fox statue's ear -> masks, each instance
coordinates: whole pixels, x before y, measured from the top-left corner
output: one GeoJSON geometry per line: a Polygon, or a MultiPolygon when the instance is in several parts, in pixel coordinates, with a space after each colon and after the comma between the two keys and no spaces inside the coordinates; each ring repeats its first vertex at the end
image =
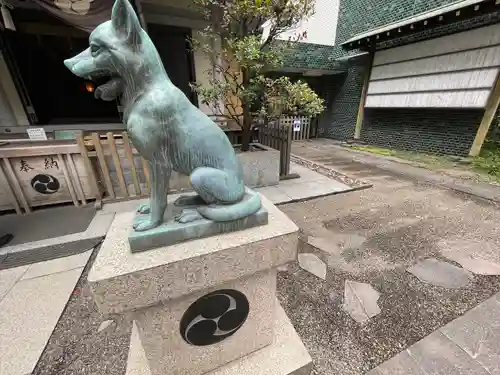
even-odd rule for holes
{"type": "Polygon", "coordinates": [[[139,20],[129,0],[116,0],[112,9],[111,19],[113,27],[122,40],[123,38],[128,44],[135,45],[141,43],[141,28],[139,20]]]}

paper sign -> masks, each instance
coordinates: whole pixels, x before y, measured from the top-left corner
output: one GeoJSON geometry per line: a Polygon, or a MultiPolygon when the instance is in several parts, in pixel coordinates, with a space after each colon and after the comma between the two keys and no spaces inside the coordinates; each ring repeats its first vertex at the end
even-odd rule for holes
{"type": "Polygon", "coordinates": [[[29,135],[30,140],[47,140],[47,137],[45,132],[43,128],[28,128],[27,131],[28,137],[29,135]]]}
{"type": "Polygon", "coordinates": [[[301,121],[299,119],[295,119],[293,122],[293,131],[295,132],[299,132],[301,129],[301,121]]]}

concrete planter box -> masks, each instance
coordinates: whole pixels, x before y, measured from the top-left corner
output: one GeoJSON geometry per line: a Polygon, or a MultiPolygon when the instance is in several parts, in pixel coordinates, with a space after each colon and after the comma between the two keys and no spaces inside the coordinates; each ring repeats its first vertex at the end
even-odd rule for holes
{"type": "MultiPolygon", "coordinates": [[[[279,180],[280,152],[274,149],[258,143],[253,143],[252,151],[246,152],[241,152],[237,154],[243,168],[245,185],[249,187],[259,187],[277,185],[279,180]]],[[[170,190],[190,190],[188,176],[179,175],[175,171],[171,180],[170,190]]]]}

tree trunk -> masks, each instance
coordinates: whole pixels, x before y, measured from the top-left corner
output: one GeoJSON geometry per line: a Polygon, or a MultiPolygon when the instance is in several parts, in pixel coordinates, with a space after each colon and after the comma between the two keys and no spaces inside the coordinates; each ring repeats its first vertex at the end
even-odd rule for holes
{"type": "MultiPolygon", "coordinates": [[[[250,109],[250,105],[246,100],[242,103],[243,115],[242,143],[241,150],[244,152],[248,151],[249,149],[251,138],[251,132],[252,118],[250,109]]],[[[248,73],[246,69],[242,69],[242,79],[243,87],[247,88],[249,84],[250,80],[248,73]]]]}

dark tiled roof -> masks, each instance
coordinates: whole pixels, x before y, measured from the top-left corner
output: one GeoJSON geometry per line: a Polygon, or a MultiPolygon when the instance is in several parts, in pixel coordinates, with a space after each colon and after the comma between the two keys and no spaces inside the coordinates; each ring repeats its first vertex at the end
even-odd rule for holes
{"type": "Polygon", "coordinates": [[[345,53],[337,46],[331,46],[300,42],[296,42],[286,51],[284,61],[283,68],[308,69],[335,70],[343,69],[343,64],[336,61],[336,58],[343,56],[345,53]]]}

